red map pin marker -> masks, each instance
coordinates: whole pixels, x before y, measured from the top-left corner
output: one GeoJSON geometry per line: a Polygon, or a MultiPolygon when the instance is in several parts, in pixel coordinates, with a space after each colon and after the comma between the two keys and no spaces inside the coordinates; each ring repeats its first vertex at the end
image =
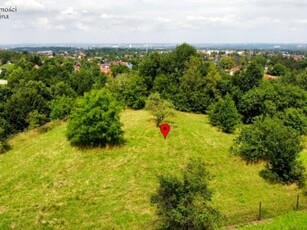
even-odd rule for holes
{"type": "Polygon", "coordinates": [[[165,140],[167,136],[170,131],[170,126],[167,124],[165,123],[160,126],[160,130],[164,137],[165,140]]]}

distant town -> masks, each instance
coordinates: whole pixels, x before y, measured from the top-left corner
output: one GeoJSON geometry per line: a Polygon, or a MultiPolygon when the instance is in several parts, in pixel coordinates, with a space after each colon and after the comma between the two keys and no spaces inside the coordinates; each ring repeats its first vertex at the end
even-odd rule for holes
{"type": "MultiPolygon", "coordinates": [[[[74,71],[80,71],[82,59],[88,62],[96,62],[102,72],[107,75],[111,73],[111,66],[123,66],[131,71],[145,55],[155,52],[161,54],[172,52],[176,48],[176,44],[140,44],[105,44],[101,45],[81,44],[49,44],[45,45],[31,44],[25,44],[0,46],[0,51],[15,51],[27,54],[38,55],[44,59],[47,58],[62,57],[74,63],[74,71]]],[[[253,57],[259,56],[263,57],[267,60],[276,59],[281,59],[298,62],[302,62],[306,63],[307,51],[307,44],[196,44],[194,46],[203,59],[208,61],[212,61],[218,66],[223,69],[231,75],[240,70],[243,59],[249,60],[253,57]]],[[[3,63],[0,63],[0,74],[6,70],[7,65],[13,64],[11,60],[7,60],[3,63]]],[[[269,70],[270,66],[265,66],[264,78],[275,78],[275,76],[271,75],[269,70]]],[[[1,79],[0,84],[6,84],[7,80],[1,79]]],[[[41,68],[37,63],[33,68],[41,68]]]]}

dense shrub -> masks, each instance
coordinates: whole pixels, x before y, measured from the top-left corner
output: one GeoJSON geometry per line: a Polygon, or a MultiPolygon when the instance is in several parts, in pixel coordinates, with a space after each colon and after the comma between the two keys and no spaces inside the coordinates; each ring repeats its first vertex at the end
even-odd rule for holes
{"type": "Polygon", "coordinates": [[[272,75],[277,76],[285,75],[287,72],[288,71],[286,67],[283,65],[279,63],[276,64],[271,68],[268,70],[268,73],[272,75]]]}
{"type": "Polygon", "coordinates": [[[214,125],[218,126],[223,132],[230,133],[234,131],[235,130],[235,126],[240,123],[240,116],[238,112],[237,111],[235,104],[229,95],[225,95],[224,99],[220,99],[218,102],[213,105],[209,111],[209,116],[211,124],[214,125]]]}
{"type": "Polygon", "coordinates": [[[53,99],[54,98],[64,96],[72,98],[75,98],[77,95],[73,89],[66,83],[62,81],[60,81],[50,87],[53,99]]]}
{"type": "Polygon", "coordinates": [[[29,126],[29,118],[28,120],[29,113],[35,110],[40,114],[44,114],[47,118],[50,112],[48,103],[51,97],[49,88],[47,88],[45,84],[39,81],[30,81],[28,82],[22,82],[19,86],[14,88],[13,92],[14,92],[12,96],[7,100],[5,106],[6,114],[7,118],[6,119],[9,123],[12,129],[12,132],[22,131],[29,126]]]}
{"type": "Polygon", "coordinates": [[[275,181],[287,183],[296,183],[300,185],[304,185],[305,170],[298,158],[299,154],[302,149],[299,133],[292,128],[284,125],[282,121],[278,119],[268,118],[263,119],[265,120],[257,119],[253,125],[243,128],[240,135],[236,140],[234,151],[249,162],[257,162],[264,159],[267,163],[266,166],[266,170],[263,171],[261,175],[267,177],[271,177],[268,179],[275,181]]]}
{"type": "Polygon", "coordinates": [[[50,106],[51,111],[50,113],[50,117],[52,120],[59,119],[66,119],[70,114],[72,109],[74,105],[75,99],[73,98],[68,97],[64,96],[61,96],[51,101],[50,106]]]}
{"type": "Polygon", "coordinates": [[[279,118],[283,121],[284,125],[289,126],[296,130],[297,131],[302,135],[307,134],[307,117],[305,113],[301,109],[289,108],[290,109],[286,109],[283,113],[280,113],[276,116],[279,118]]]}
{"type": "Polygon", "coordinates": [[[110,70],[111,68],[111,73],[113,77],[115,77],[120,74],[124,73],[128,73],[130,70],[127,66],[120,64],[112,64],[110,70]]]}
{"type": "Polygon", "coordinates": [[[68,124],[67,135],[68,140],[74,145],[85,146],[104,146],[108,144],[118,144],[122,139],[123,132],[121,128],[120,117],[119,118],[120,109],[111,93],[105,89],[100,90],[93,90],[85,94],[83,98],[78,101],[74,110],[72,111],[70,119],[68,124]]]}
{"type": "Polygon", "coordinates": [[[29,127],[27,128],[31,129],[36,128],[46,123],[48,120],[45,114],[42,114],[37,111],[37,110],[33,110],[35,111],[31,111],[28,115],[27,117],[27,121],[29,125],[29,127]]]}
{"type": "Polygon", "coordinates": [[[220,213],[212,207],[210,205],[212,194],[212,190],[208,187],[209,175],[202,161],[198,159],[193,159],[188,164],[183,171],[181,177],[165,175],[159,177],[159,187],[155,195],[152,196],[152,202],[157,205],[158,213],[163,229],[214,229],[218,227],[220,219],[220,213]]]}

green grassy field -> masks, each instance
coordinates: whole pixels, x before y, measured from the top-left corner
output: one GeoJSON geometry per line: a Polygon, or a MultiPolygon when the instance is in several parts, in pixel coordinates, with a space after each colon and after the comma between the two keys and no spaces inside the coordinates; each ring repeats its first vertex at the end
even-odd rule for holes
{"type": "Polygon", "coordinates": [[[301,212],[303,211],[299,212],[291,212],[285,215],[280,216],[273,220],[274,221],[269,221],[268,223],[264,223],[250,226],[245,226],[247,227],[242,228],[242,230],[289,230],[302,230],[307,229],[307,212],[301,212]]]}
{"type": "MultiPolygon", "coordinates": [[[[201,115],[176,112],[174,117],[168,120],[171,125],[172,129],[166,141],[147,112],[142,110],[138,111],[127,110],[122,113],[126,142],[124,146],[104,149],[80,149],[70,146],[65,137],[66,123],[58,122],[48,133],[40,133],[35,130],[20,134],[10,140],[12,149],[0,157],[0,229],[137,229],[154,229],[156,221],[155,208],[150,202],[151,194],[155,192],[158,184],[157,175],[168,173],[178,174],[185,165],[190,157],[195,156],[202,157],[207,164],[209,172],[214,176],[210,186],[214,189],[213,205],[223,214],[225,225],[244,223],[256,220],[259,200],[263,205],[263,218],[275,217],[294,209],[296,197],[300,193],[300,208],[307,208],[307,197],[295,186],[274,185],[266,183],[258,174],[264,165],[248,165],[240,159],[232,155],[229,150],[235,136],[222,133],[216,128],[210,127],[207,116],[201,115]]],[[[304,138],[305,149],[301,157],[307,167],[307,139],[304,138]]]]}

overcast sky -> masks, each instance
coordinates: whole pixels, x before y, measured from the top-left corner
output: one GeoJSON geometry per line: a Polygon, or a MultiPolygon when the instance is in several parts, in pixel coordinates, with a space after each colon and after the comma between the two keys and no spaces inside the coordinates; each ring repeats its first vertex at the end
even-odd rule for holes
{"type": "Polygon", "coordinates": [[[0,44],[15,43],[138,43],[179,43],[183,42],[196,43],[255,43],[259,42],[286,43],[307,43],[307,0],[180,0],[55,0],[0,0],[0,7],[17,6],[18,12],[9,14],[10,19],[0,19],[0,44]]]}

